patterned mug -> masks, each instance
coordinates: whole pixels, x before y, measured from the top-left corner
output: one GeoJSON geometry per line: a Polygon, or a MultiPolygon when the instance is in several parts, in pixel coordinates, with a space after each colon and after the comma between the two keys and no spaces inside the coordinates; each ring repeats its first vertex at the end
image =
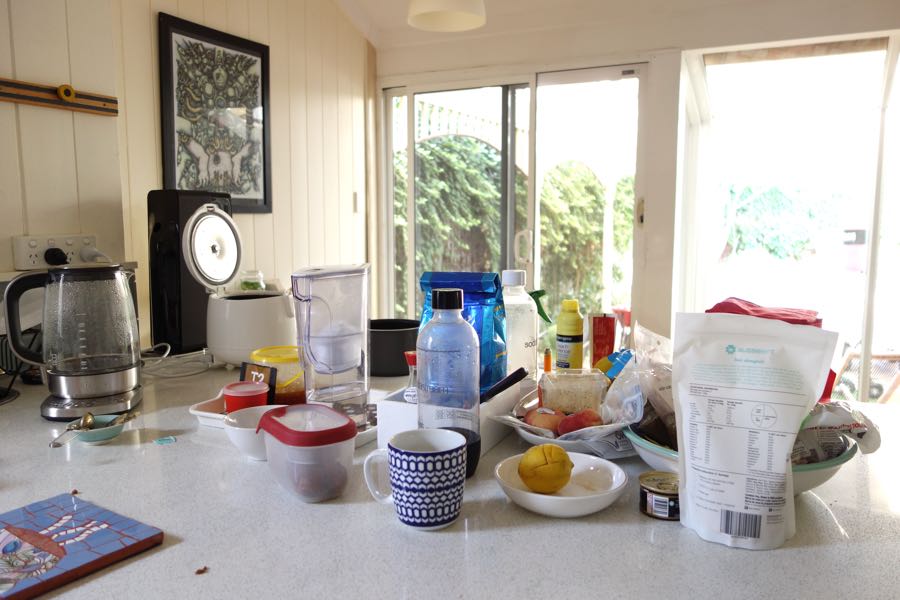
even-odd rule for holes
{"type": "Polygon", "coordinates": [[[368,455],[364,463],[364,476],[370,492],[377,501],[386,504],[393,503],[398,517],[401,522],[421,530],[436,530],[450,525],[458,518],[462,504],[466,467],[466,439],[460,434],[446,429],[418,429],[398,433],[391,438],[386,449],[377,449],[368,455]],[[378,484],[384,481],[385,464],[390,483],[390,489],[378,484]]]}

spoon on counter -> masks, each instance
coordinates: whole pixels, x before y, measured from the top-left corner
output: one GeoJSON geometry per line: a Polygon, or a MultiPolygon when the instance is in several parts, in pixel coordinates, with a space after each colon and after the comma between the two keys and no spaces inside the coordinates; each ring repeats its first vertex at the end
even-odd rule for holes
{"type": "Polygon", "coordinates": [[[137,409],[132,409],[125,413],[118,415],[114,420],[103,427],[113,427],[127,422],[132,420],[141,414],[137,409]]]}
{"type": "Polygon", "coordinates": [[[67,426],[65,431],[49,443],[50,447],[55,448],[60,447],[72,439],[71,434],[91,429],[94,423],[94,416],[89,412],[77,420],[71,423],[67,426]],[[58,441],[66,435],[70,436],[63,442],[58,441]]]}

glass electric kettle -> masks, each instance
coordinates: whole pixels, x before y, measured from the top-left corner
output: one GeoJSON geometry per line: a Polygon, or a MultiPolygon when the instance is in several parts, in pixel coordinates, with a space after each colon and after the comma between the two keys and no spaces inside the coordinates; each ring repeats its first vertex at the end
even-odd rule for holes
{"type": "Polygon", "coordinates": [[[8,285],[5,292],[6,320],[10,347],[21,360],[45,367],[51,395],[63,398],[89,398],[125,393],[139,385],[140,345],[135,309],[128,283],[129,274],[118,265],[97,266],[60,267],[44,272],[29,272],[14,278],[8,285]],[[31,349],[22,336],[18,303],[27,290],[41,287],[45,289],[42,328],[42,355],[31,349]]]}

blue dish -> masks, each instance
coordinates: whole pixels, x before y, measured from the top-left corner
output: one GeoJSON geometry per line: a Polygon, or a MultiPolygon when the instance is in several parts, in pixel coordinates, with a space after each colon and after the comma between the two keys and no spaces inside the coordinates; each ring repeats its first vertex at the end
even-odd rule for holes
{"type": "Polygon", "coordinates": [[[112,426],[107,426],[120,415],[98,415],[94,417],[94,427],[89,430],[79,432],[78,439],[83,442],[93,445],[99,445],[107,443],[119,435],[123,431],[124,423],[112,426]]]}

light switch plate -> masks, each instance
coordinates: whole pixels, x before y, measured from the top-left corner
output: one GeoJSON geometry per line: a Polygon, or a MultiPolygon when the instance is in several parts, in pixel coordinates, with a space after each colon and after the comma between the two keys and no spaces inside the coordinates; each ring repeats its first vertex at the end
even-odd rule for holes
{"type": "Polygon", "coordinates": [[[82,248],[96,246],[96,234],[69,234],[42,234],[18,236],[13,237],[13,247],[14,269],[19,270],[46,269],[54,266],[47,263],[44,257],[47,250],[51,248],[59,248],[65,252],[68,259],[69,264],[77,264],[85,262],[79,257],[82,248]]]}

